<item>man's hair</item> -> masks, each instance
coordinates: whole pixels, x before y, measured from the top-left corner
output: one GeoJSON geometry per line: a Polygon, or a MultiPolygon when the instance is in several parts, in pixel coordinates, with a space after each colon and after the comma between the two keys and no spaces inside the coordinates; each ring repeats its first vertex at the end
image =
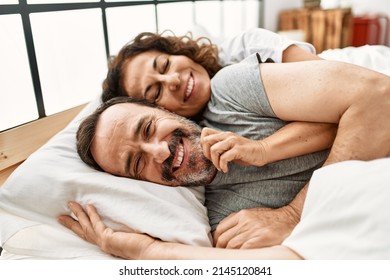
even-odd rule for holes
{"type": "Polygon", "coordinates": [[[150,50],[154,50],[169,54],[170,55],[184,55],[191,59],[205,68],[211,79],[222,67],[218,64],[218,49],[209,39],[202,37],[195,40],[191,39],[191,34],[179,37],[175,36],[166,36],[163,34],[159,34],[147,32],[142,32],[120,50],[117,56],[113,57],[109,62],[107,76],[103,83],[103,88],[102,101],[105,102],[113,97],[122,96],[128,96],[124,87],[124,81],[123,72],[127,61],[137,55],[150,50]]]}
{"type": "Polygon", "coordinates": [[[96,131],[96,127],[100,117],[103,112],[110,107],[116,104],[125,103],[130,103],[137,104],[154,108],[158,106],[145,100],[136,99],[134,98],[121,96],[123,97],[119,97],[113,98],[108,101],[104,103],[91,114],[82,121],[78,129],[76,136],[76,141],[77,151],[81,159],[88,165],[100,171],[104,171],[95,160],[92,154],[91,149],[92,143],[94,139],[96,131]]]}

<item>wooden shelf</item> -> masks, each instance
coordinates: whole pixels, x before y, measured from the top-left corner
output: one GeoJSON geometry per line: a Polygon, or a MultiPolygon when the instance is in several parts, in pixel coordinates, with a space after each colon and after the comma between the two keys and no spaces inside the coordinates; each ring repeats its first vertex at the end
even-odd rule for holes
{"type": "Polygon", "coordinates": [[[350,8],[330,9],[325,9],[327,10],[317,8],[311,9],[303,8],[305,9],[288,10],[282,11],[279,16],[279,31],[297,30],[303,30],[305,34],[305,41],[314,45],[318,53],[319,53],[326,49],[341,48],[346,47],[351,45],[352,33],[352,12],[350,8]]]}

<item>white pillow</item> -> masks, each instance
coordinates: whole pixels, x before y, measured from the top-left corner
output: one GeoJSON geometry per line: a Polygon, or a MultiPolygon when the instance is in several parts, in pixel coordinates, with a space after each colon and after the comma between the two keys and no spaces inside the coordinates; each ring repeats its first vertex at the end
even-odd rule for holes
{"type": "MultiPolygon", "coordinates": [[[[75,135],[80,121],[100,104],[100,96],[87,106],[68,126],[32,155],[22,164],[17,168],[0,189],[0,240],[2,246],[13,235],[24,228],[41,224],[50,225],[65,233],[71,232],[57,222],[58,215],[70,213],[66,203],[72,199],[82,204],[93,203],[109,227],[120,230],[133,229],[167,241],[174,241],[192,245],[211,246],[210,228],[208,222],[207,211],[203,204],[204,200],[204,187],[193,188],[175,187],[168,187],[150,183],[118,177],[92,169],[82,162],[76,152],[75,135]]],[[[67,243],[58,242],[57,251],[66,250],[67,243]]],[[[79,257],[79,251],[70,257],[79,257]]],[[[12,248],[8,248],[8,252],[13,253],[12,248]]],[[[24,254],[19,250],[16,254],[24,254]]]]}

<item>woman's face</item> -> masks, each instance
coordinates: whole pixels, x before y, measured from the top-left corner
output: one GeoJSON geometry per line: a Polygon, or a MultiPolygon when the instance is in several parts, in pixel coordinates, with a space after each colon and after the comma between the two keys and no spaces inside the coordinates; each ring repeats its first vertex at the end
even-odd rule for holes
{"type": "Polygon", "coordinates": [[[124,87],[128,95],[136,98],[145,99],[158,105],[170,111],[186,117],[192,117],[199,113],[207,103],[211,95],[210,82],[210,78],[206,70],[201,65],[196,63],[188,57],[180,55],[170,55],[158,51],[152,50],[137,55],[126,62],[124,70],[124,87]]]}

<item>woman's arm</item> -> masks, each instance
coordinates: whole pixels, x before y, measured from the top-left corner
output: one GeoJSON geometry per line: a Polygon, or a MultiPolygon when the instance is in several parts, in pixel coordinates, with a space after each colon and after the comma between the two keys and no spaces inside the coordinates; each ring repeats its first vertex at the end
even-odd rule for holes
{"type": "Polygon", "coordinates": [[[278,117],[286,121],[304,121],[338,123],[338,131],[328,159],[327,164],[340,161],[353,159],[368,160],[388,156],[390,152],[390,91],[390,77],[368,69],[354,65],[340,62],[322,60],[280,64],[264,64],[260,65],[262,79],[268,98],[273,110],[278,117]]]}
{"type": "Polygon", "coordinates": [[[204,128],[202,132],[201,139],[202,146],[205,156],[210,159],[217,168],[224,172],[228,172],[228,164],[230,161],[243,165],[262,166],[277,161],[306,154],[323,150],[331,147],[337,131],[337,126],[333,124],[302,122],[292,122],[283,127],[270,136],[260,140],[252,140],[238,135],[231,132],[223,132],[208,128],[204,128]]]}
{"type": "Polygon", "coordinates": [[[278,246],[260,249],[242,250],[233,250],[208,247],[198,247],[176,243],[159,241],[145,234],[121,232],[116,232],[104,225],[94,206],[90,205],[86,205],[86,212],[78,203],[70,202],[69,207],[76,216],[78,220],[78,222],[69,216],[65,215],[59,217],[59,222],[70,229],[80,237],[90,242],[99,246],[104,252],[121,258],[142,260],[151,259],[269,259],[302,259],[296,253],[284,246],[278,246]]]}

